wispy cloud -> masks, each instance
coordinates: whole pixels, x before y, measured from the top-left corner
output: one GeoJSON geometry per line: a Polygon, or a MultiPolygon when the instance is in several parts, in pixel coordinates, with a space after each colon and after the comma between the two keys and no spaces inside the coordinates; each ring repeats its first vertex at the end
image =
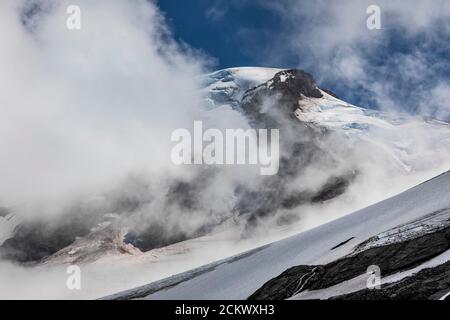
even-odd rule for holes
{"type": "Polygon", "coordinates": [[[450,3],[446,1],[427,1],[423,0],[405,1],[367,1],[363,0],[313,1],[285,0],[263,5],[268,7],[283,18],[284,25],[283,30],[273,37],[273,43],[265,49],[262,60],[268,62],[275,61],[279,64],[288,57],[292,61],[296,61],[299,67],[305,68],[315,74],[321,82],[325,82],[344,94],[346,98],[365,104],[387,109],[393,108],[446,119],[450,119],[450,106],[441,96],[447,91],[442,89],[450,84],[448,74],[450,64],[447,58],[449,53],[447,44],[450,38],[450,3]],[[381,8],[382,26],[381,30],[370,30],[366,27],[367,7],[375,3],[381,8]],[[439,94],[440,99],[433,99],[439,94]]]}
{"type": "Polygon", "coordinates": [[[206,17],[212,21],[219,21],[223,19],[227,13],[228,11],[228,6],[222,1],[218,1],[220,2],[215,3],[206,9],[205,13],[206,17]]]}

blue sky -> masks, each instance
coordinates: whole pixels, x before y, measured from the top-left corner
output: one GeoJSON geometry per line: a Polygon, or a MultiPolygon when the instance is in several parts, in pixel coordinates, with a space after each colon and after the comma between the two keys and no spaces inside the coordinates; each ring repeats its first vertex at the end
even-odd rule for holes
{"type": "Polygon", "coordinates": [[[167,20],[176,38],[187,43],[193,47],[202,50],[216,59],[218,69],[237,66],[246,66],[261,65],[260,57],[252,51],[266,44],[281,28],[281,18],[272,11],[260,5],[261,1],[256,0],[251,2],[245,1],[239,2],[232,0],[226,3],[215,0],[196,0],[190,1],[168,0],[159,0],[159,6],[166,15],[167,20]]]}
{"type": "Polygon", "coordinates": [[[450,5],[444,0],[436,0],[432,4],[423,0],[399,1],[338,0],[334,1],[292,0],[267,1],[261,0],[192,0],[188,1],[168,0],[158,0],[159,7],[164,12],[170,27],[176,39],[182,41],[214,58],[216,69],[238,66],[256,66],[300,68],[312,73],[320,84],[334,91],[341,97],[355,104],[367,107],[411,112],[450,120],[449,106],[444,102],[450,93],[450,45],[450,5]],[[367,13],[365,8],[375,3],[381,8],[382,30],[368,30],[366,26],[367,13]]]}

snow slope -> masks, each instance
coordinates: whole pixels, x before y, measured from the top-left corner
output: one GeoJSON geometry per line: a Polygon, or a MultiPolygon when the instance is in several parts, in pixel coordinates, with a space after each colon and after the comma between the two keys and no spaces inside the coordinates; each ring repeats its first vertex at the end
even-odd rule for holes
{"type": "Polygon", "coordinates": [[[284,69],[253,67],[242,67],[240,68],[232,68],[220,70],[204,76],[203,82],[204,88],[204,92],[210,108],[215,108],[227,105],[238,110],[242,97],[247,90],[257,86],[273,78],[275,74],[283,70],[284,69]]]}
{"type": "Polygon", "coordinates": [[[425,170],[432,165],[437,165],[448,158],[448,150],[450,150],[450,123],[419,117],[413,117],[402,114],[390,113],[367,109],[355,106],[334,97],[321,90],[323,98],[305,98],[299,102],[299,107],[295,112],[296,117],[301,121],[309,123],[343,133],[349,138],[350,143],[360,142],[369,144],[385,154],[407,172],[415,170],[425,170]]]}
{"type": "Polygon", "coordinates": [[[316,228],[243,254],[233,257],[139,288],[120,293],[107,298],[180,299],[245,299],[258,289],[267,281],[289,268],[298,265],[311,265],[324,264],[351,253],[355,247],[370,238],[401,225],[417,220],[430,214],[450,208],[450,171],[398,195],[339,219],[316,228]],[[353,237],[352,240],[334,250],[330,249],[353,237]]]}

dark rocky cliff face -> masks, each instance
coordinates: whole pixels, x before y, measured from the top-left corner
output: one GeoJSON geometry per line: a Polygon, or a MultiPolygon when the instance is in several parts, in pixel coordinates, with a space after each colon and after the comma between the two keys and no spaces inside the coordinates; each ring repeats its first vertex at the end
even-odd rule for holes
{"type": "Polygon", "coordinates": [[[254,126],[266,128],[283,128],[286,121],[293,120],[297,126],[302,125],[299,121],[295,119],[294,112],[298,107],[298,101],[305,97],[314,98],[320,98],[323,96],[311,75],[301,70],[288,70],[277,73],[274,78],[263,84],[247,91],[244,95],[241,105],[243,111],[254,126]]]}
{"type": "MultiPolygon", "coordinates": [[[[341,258],[326,265],[316,266],[298,266],[290,268],[277,277],[269,281],[247,299],[251,300],[276,300],[287,299],[303,291],[325,289],[366,273],[367,268],[372,265],[377,265],[385,276],[413,268],[441,254],[450,249],[450,228],[447,227],[414,239],[388,245],[371,248],[358,253],[341,258]]],[[[380,290],[364,290],[336,297],[336,299],[426,299],[432,298],[439,294],[442,290],[450,288],[450,281],[448,277],[450,270],[450,263],[448,262],[440,266],[422,271],[419,273],[388,285],[384,285],[380,290]]]]}
{"type": "MultiPolygon", "coordinates": [[[[253,127],[279,129],[280,135],[280,169],[277,175],[265,179],[262,187],[257,190],[248,190],[244,188],[239,190],[242,194],[237,210],[241,212],[253,212],[249,217],[250,226],[256,218],[272,214],[280,209],[293,209],[305,204],[323,202],[342,195],[358,174],[357,168],[351,169],[347,172],[330,177],[322,187],[317,190],[288,191],[285,186],[293,180],[306,168],[312,164],[319,161],[325,166],[333,167],[340,161],[320,144],[322,140],[328,133],[325,129],[304,123],[295,117],[295,112],[299,107],[299,101],[309,98],[319,98],[324,97],[311,75],[301,70],[294,70],[279,71],[272,79],[257,87],[250,89],[244,94],[241,105],[242,112],[246,116],[253,127]]],[[[290,217],[285,216],[286,221],[291,222],[290,217]]]]}
{"type": "Polygon", "coordinates": [[[78,236],[84,236],[90,233],[90,228],[89,223],[84,223],[75,219],[69,219],[65,221],[54,221],[45,219],[27,222],[20,226],[13,237],[5,241],[0,248],[0,258],[21,262],[27,262],[38,261],[73,243],[78,236]]]}

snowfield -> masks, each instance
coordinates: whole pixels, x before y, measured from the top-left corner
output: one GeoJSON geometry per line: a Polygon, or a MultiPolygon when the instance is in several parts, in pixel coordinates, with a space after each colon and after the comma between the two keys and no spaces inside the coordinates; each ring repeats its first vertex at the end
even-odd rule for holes
{"type": "MultiPolygon", "coordinates": [[[[107,298],[176,299],[246,299],[266,282],[292,266],[325,264],[351,253],[355,247],[370,238],[392,229],[418,220],[434,213],[442,212],[450,208],[450,171],[393,197],[344,217],[303,233],[239,255],[135,289],[113,295],[107,298]],[[351,240],[333,250],[330,249],[351,238],[351,240]]],[[[441,263],[449,260],[448,252],[434,260],[441,263]]],[[[357,279],[341,286],[355,287],[354,283],[357,279]]],[[[352,290],[343,288],[338,290],[352,290]]]]}
{"type": "Polygon", "coordinates": [[[231,68],[220,70],[204,76],[203,82],[205,88],[204,93],[209,104],[212,109],[226,105],[235,108],[239,108],[240,102],[244,94],[247,90],[257,86],[273,78],[276,73],[284,70],[285,69],[250,67],[241,67],[239,68],[231,68]]]}

